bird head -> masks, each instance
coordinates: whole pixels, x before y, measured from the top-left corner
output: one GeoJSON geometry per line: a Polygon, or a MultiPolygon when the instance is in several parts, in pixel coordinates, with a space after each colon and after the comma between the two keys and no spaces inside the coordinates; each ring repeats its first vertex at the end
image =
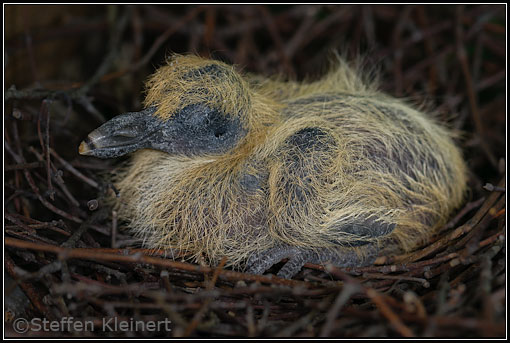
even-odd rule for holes
{"type": "Polygon", "coordinates": [[[176,55],[169,59],[167,64],[159,68],[147,81],[146,88],[145,109],[139,112],[126,113],[115,117],[90,133],[80,146],[79,154],[105,158],[117,157],[141,149],[147,148],[159,150],[175,155],[191,155],[222,154],[236,146],[249,130],[252,104],[252,96],[247,84],[234,68],[221,62],[205,59],[195,56],[182,56],[176,55]]]}

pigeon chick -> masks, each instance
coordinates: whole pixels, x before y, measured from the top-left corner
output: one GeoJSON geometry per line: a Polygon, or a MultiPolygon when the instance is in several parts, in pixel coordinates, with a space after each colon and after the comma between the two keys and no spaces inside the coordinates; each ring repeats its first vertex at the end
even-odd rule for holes
{"type": "Polygon", "coordinates": [[[90,133],[80,146],[80,154],[109,158],[133,153],[129,162],[114,173],[115,185],[121,194],[113,206],[135,235],[142,238],[146,248],[175,248],[190,252],[194,258],[205,257],[214,265],[226,256],[231,267],[261,274],[283,259],[289,258],[277,274],[288,279],[296,274],[306,262],[351,267],[372,264],[381,249],[387,254],[408,250],[426,241],[448,218],[452,210],[461,205],[466,188],[466,168],[459,149],[454,145],[451,132],[430,117],[402,101],[378,91],[374,85],[365,81],[341,59],[335,68],[318,81],[305,83],[287,82],[250,75],[243,75],[227,64],[194,56],[174,55],[148,79],[145,110],[118,115],[90,133]]]}

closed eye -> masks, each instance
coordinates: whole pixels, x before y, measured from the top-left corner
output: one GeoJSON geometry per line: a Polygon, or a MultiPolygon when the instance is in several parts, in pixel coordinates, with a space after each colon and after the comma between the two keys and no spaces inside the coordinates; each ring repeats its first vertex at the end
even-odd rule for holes
{"type": "Polygon", "coordinates": [[[214,134],[215,136],[215,137],[219,138],[225,134],[226,132],[226,130],[222,128],[215,130],[214,134]]]}

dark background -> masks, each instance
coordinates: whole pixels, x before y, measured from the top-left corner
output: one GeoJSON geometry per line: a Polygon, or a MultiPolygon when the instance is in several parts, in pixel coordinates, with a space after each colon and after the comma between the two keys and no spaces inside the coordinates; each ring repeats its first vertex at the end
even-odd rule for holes
{"type": "MultiPolygon", "coordinates": [[[[95,207],[106,208],[100,198],[105,191],[102,179],[116,163],[77,155],[78,144],[90,131],[117,114],[141,109],[144,81],[172,53],[194,53],[236,64],[240,70],[268,75],[279,73],[290,79],[315,79],[327,70],[330,53],[335,50],[352,60],[363,56],[365,65],[378,71],[382,89],[392,95],[406,97],[424,106],[440,120],[462,133],[459,141],[471,173],[469,182],[471,191],[464,208],[445,232],[467,222],[474,233],[464,241],[478,244],[504,230],[504,197],[497,202],[488,203],[490,196],[486,183],[498,185],[505,174],[506,136],[506,5],[373,5],[179,6],[132,5],[4,5],[4,12],[4,100],[4,166],[5,236],[36,243],[59,245],[80,228],[79,221],[91,221],[94,225],[72,247],[111,247],[111,218],[91,218],[95,207]],[[77,168],[81,176],[71,170],[66,163],[77,168]]],[[[289,336],[317,336],[321,334],[336,336],[405,336],[408,332],[391,319],[375,298],[350,299],[350,315],[339,314],[330,308],[335,298],[307,298],[308,303],[293,298],[284,306],[273,297],[260,295],[269,307],[269,321],[278,318],[281,322],[262,328],[250,326],[249,313],[257,320],[263,317],[263,305],[253,305],[251,294],[239,294],[234,302],[252,304],[230,310],[239,317],[222,316],[217,310],[206,309],[196,320],[193,309],[178,310],[185,322],[176,324],[178,334],[206,336],[257,335],[274,336],[282,330],[289,336]],[[202,325],[215,312],[219,325],[212,328],[202,325]],[[307,317],[313,324],[295,322],[311,311],[319,317],[307,317]]],[[[483,285],[482,272],[490,272],[489,290],[483,295],[501,301],[501,286],[504,294],[504,247],[489,258],[487,252],[495,246],[489,244],[470,260],[461,260],[461,265],[444,277],[445,263],[434,265],[437,270],[428,281],[432,288],[409,286],[425,302],[427,317],[404,322],[414,336],[502,336],[504,328],[504,310],[495,305],[488,309],[478,291],[483,285]],[[441,306],[432,301],[442,294],[446,302],[459,301],[450,310],[452,322],[444,321],[441,306]],[[459,274],[463,285],[473,281],[472,293],[459,290],[459,274]],[[446,293],[436,293],[452,280],[458,280],[446,293]]],[[[121,270],[123,276],[104,278],[109,274],[94,267],[79,265],[55,267],[55,255],[23,252],[19,243],[12,243],[6,251],[6,270],[13,279],[19,280],[18,268],[35,274],[18,282],[31,305],[12,305],[12,316],[36,316],[67,313],[60,301],[91,316],[101,316],[110,297],[84,294],[69,301],[57,296],[49,303],[41,301],[57,284],[72,288],[73,282],[98,282],[110,284],[160,283],[159,270],[133,272],[117,265],[107,267],[121,270]],[[49,264],[50,273],[40,271],[49,264]]],[[[376,289],[391,296],[390,305],[398,315],[405,318],[405,298],[394,280],[376,289]]],[[[188,280],[189,286],[175,281],[180,290],[187,288],[200,289],[195,276],[185,274],[175,278],[188,280]]],[[[138,295],[121,293],[116,299],[145,303],[138,295]]],[[[460,253],[459,240],[455,249],[437,237],[443,251],[460,253]]],[[[129,238],[119,233],[117,247],[129,246],[129,238]]],[[[181,300],[196,301],[184,292],[181,300]]],[[[180,309],[180,301],[167,300],[180,309]]]]}
{"type": "MultiPolygon", "coordinates": [[[[5,87],[15,86],[19,89],[30,87],[68,91],[89,80],[111,51],[100,80],[87,93],[92,99],[92,103],[106,119],[123,111],[140,109],[144,81],[170,52],[185,53],[191,52],[236,64],[242,70],[270,75],[280,73],[292,79],[315,78],[327,69],[329,53],[335,50],[353,59],[363,55],[367,65],[376,67],[382,73],[382,88],[393,95],[408,97],[419,102],[428,104],[439,113],[439,117],[465,132],[463,143],[466,156],[473,170],[488,181],[497,177],[497,162],[504,155],[505,101],[504,97],[506,48],[505,43],[505,6],[385,6],[286,6],[99,6],[69,5],[65,6],[5,6],[5,87]],[[112,44],[112,34],[121,18],[128,21],[112,44]]],[[[73,103],[72,108],[81,123],[90,119],[80,106],[73,103]]],[[[75,132],[76,144],[87,132],[75,132]]]]}

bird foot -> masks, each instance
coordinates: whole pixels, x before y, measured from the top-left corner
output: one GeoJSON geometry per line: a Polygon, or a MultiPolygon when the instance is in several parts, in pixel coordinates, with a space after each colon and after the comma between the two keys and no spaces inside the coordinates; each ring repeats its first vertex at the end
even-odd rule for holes
{"type": "Polygon", "coordinates": [[[246,265],[248,273],[255,274],[262,274],[275,264],[279,263],[283,258],[289,259],[276,275],[279,277],[289,279],[296,275],[306,263],[322,264],[323,265],[330,263],[335,266],[342,267],[357,267],[369,265],[373,263],[377,256],[378,250],[375,245],[365,245],[361,253],[351,248],[341,247],[330,249],[314,250],[290,246],[277,246],[264,251],[253,254],[248,260],[246,265]]]}

